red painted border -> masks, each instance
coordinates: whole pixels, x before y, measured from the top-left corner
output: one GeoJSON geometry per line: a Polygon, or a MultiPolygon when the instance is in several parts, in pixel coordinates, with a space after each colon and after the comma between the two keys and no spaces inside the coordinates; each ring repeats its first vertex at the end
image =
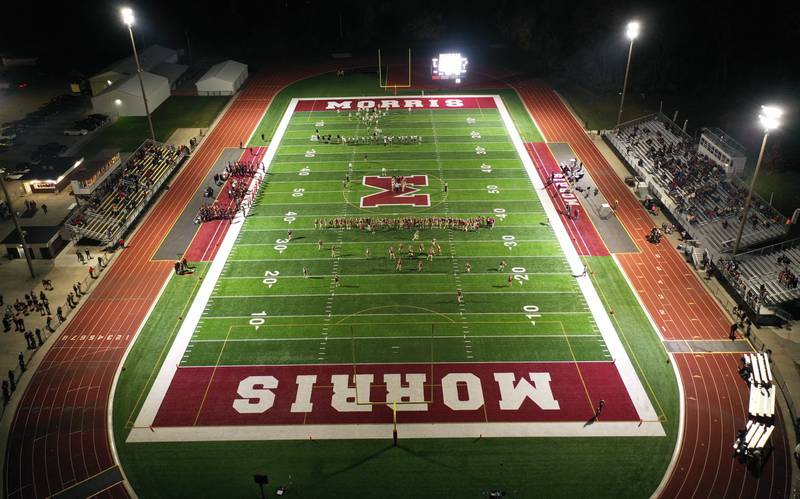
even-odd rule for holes
{"type": "Polygon", "coordinates": [[[546,143],[526,143],[526,148],[536,167],[536,171],[546,186],[548,194],[558,210],[562,215],[562,220],[578,253],[582,256],[609,256],[610,254],[602,238],[580,202],[580,196],[569,195],[571,199],[567,199],[562,191],[564,182],[558,179],[552,184],[547,186],[551,172],[560,176],[561,169],[546,143]],[[578,214],[577,219],[565,216],[567,202],[577,203],[578,214]]]}

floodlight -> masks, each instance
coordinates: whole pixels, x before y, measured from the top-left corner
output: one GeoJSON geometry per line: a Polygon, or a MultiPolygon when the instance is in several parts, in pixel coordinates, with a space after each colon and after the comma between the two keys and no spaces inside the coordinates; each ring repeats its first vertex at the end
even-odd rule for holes
{"type": "Polygon", "coordinates": [[[120,106],[122,103],[121,99],[115,99],[114,102],[115,105],[120,106]]]}
{"type": "Polygon", "coordinates": [[[779,127],[780,125],[780,119],[783,114],[783,110],[775,106],[762,106],[759,116],[759,120],[763,128],[768,132],[779,127]]]}
{"type": "Polygon", "coordinates": [[[454,79],[456,83],[460,83],[461,79],[466,73],[466,67],[469,61],[459,53],[440,53],[438,58],[432,58],[433,79],[440,80],[454,79]]]}
{"type": "Polygon", "coordinates": [[[123,21],[126,25],[131,26],[134,22],[135,20],[133,12],[131,8],[126,7],[121,9],[121,13],[123,21]]]}
{"type": "Polygon", "coordinates": [[[626,33],[627,38],[633,40],[637,38],[639,34],[640,30],[640,23],[637,21],[632,21],[627,24],[626,33]]]}

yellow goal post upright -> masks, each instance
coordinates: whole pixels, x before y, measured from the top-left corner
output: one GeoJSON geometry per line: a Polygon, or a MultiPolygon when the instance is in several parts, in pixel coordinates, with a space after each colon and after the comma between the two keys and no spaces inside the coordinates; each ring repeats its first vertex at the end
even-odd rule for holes
{"type": "MultiPolygon", "coordinates": [[[[398,406],[423,404],[430,405],[434,403],[433,398],[433,377],[434,361],[431,357],[430,368],[430,380],[426,383],[430,397],[422,400],[396,401],[397,400],[387,401],[364,401],[359,399],[359,393],[356,389],[355,398],[355,404],[363,406],[387,406],[392,411],[392,433],[393,445],[397,447],[398,439],[398,406]]],[[[358,364],[355,358],[355,351],[354,349],[353,368],[353,380],[355,383],[355,377],[358,373],[358,364]]],[[[356,335],[355,337],[353,326],[350,325],[351,341],[354,348],[356,335]]],[[[431,344],[433,348],[433,338],[435,334],[435,323],[431,323],[431,344]]]]}
{"type": "Polygon", "coordinates": [[[378,79],[379,87],[384,90],[393,89],[395,96],[398,89],[412,88],[412,75],[411,52],[409,47],[407,51],[407,63],[408,67],[407,78],[407,82],[403,84],[398,84],[388,85],[388,70],[386,74],[386,82],[384,82],[384,75],[382,69],[382,57],[381,50],[380,47],[377,51],[378,59],[378,79]]]}

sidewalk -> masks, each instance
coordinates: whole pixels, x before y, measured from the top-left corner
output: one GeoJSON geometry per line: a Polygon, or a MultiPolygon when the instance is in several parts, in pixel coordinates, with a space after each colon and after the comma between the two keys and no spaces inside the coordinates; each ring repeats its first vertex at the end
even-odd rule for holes
{"type": "MultiPolygon", "coordinates": [[[[16,300],[25,301],[25,295],[32,291],[38,296],[43,289],[42,280],[47,278],[52,282],[53,290],[44,292],[48,300],[52,319],[52,332],[46,329],[46,316],[32,308],[28,309],[28,315],[18,314],[19,318],[23,319],[26,331],[40,330],[41,345],[35,335],[36,348],[29,348],[22,331],[16,331],[13,322],[9,331],[0,333],[0,378],[9,381],[9,370],[14,372],[15,383],[19,382],[21,376],[27,376],[20,368],[18,357],[21,352],[26,366],[41,348],[50,344],[52,336],[57,336],[61,329],[61,322],[56,315],[58,307],[62,308],[65,320],[76,310],[67,304],[67,294],[73,291],[73,285],[80,282],[84,298],[93,289],[96,279],[91,278],[88,273],[89,266],[93,267],[95,278],[103,271],[99,267],[97,256],[102,256],[105,267],[115,255],[103,253],[95,247],[76,247],[70,242],[55,260],[32,260],[36,278],[31,279],[25,259],[8,260],[4,259],[0,262],[0,294],[3,298],[2,314],[5,314],[9,305],[13,306],[16,300]],[[83,253],[88,248],[92,258],[84,264],[79,261],[76,254],[76,248],[83,253]]],[[[76,297],[77,306],[84,301],[83,297],[76,297]]],[[[1,417],[6,405],[2,404],[1,417]]],[[[16,394],[11,393],[12,400],[16,394]]]]}

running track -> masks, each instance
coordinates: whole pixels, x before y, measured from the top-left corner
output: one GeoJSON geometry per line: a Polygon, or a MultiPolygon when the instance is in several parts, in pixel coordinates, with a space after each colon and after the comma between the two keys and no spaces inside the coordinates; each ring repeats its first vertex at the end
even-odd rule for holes
{"type": "MultiPolygon", "coordinates": [[[[667,245],[650,245],[644,237],[654,225],[650,217],[608,163],[556,94],[544,84],[534,80],[513,84],[548,141],[568,143],[587,168],[607,199],[619,201],[618,217],[642,251],[635,253],[617,255],[620,264],[665,339],[727,339],[729,323],[723,311],[675,251],[667,245]]],[[[737,430],[745,427],[749,391],[737,372],[738,354],[677,354],[675,359],[684,387],[685,419],[682,444],[676,466],[662,493],[662,497],[773,497],[788,497],[791,473],[787,444],[780,425],[773,437],[774,451],[758,479],[732,458],[732,447],[737,430]]]]}
{"type": "MultiPolygon", "coordinates": [[[[253,77],[147,218],[100,283],[34,373],[13,420],[6,452],[4,490],[9,498],[49,496],[115,466],[106,428],[110,390],[118,364],[171,269],[171,262],[155,262],[150,259],[224,147],[234,147],[247,139],[275,94],[285,85],[303,76],[299,73],[253,77]]],[[[609,199],[619,200],[621,221],[633,235],[643,252],[619,256],[620,262],[665,338],[725,338],[728,320],[673,250],[644,244],[643,236],[653,223],[550,88],[534,81],[514,84],[540,128],[550,140],[568,142],[609,199]]],[[[789,489],[788,451],[781,433],[772,437],[777,449],[758,480],[730,458],[735,429],[743,426],[748,392],[736,373],[737,355],[675,355],[685,385],[686,421],[678,464],[663,493],[667,497],[786,497],[789,489]]],[[[96,497],[128,497],[124,486],[117,483],[96,497]]]]}
{"type": "MultiPolygon", "coordinates": [[[[252,78],[143,222],[124,250],[42,360],[41,365],[32,376],[12,422],[5,457],[4,494],[11,499],[49,496],[72,486],[116,465],[110,446],[107,422],[111,386],[117,369],[127,348],[172,269],[172,261],[151,261],[152,256],[202,182],[223,148],[238,146],[240,141],[246,141],[262,117],[273,97],[282,87],[310,74],[286,73],[275,75],[256,75],[252,78]]],[[[119,483],[102,492],[98,497],[128,497],[125,488],[119,483]]]]}

